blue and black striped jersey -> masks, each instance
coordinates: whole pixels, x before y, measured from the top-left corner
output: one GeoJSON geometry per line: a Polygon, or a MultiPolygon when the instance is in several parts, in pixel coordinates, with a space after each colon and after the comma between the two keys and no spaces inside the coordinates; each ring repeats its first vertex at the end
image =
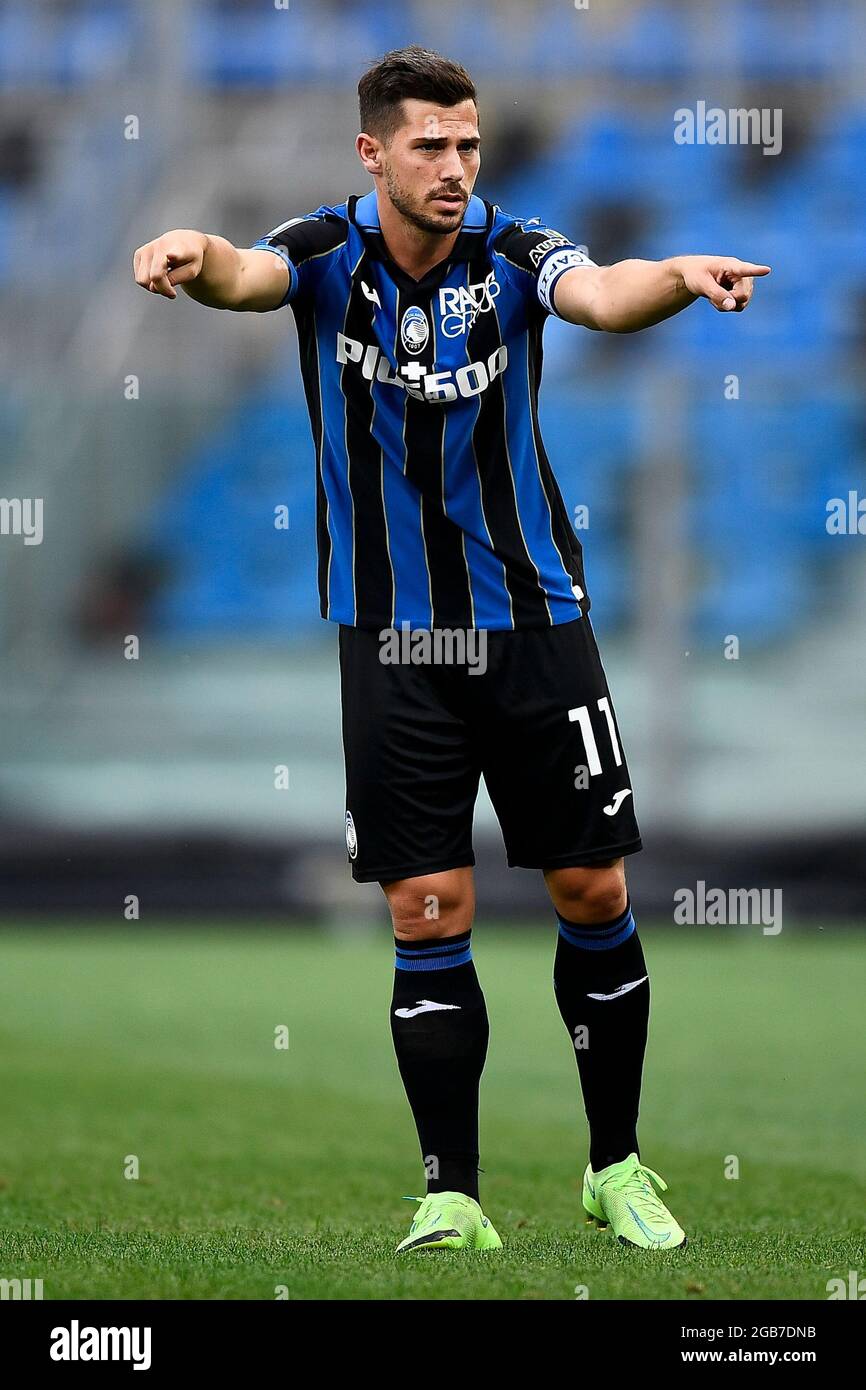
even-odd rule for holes
{"type": "Polygon", "coordinates": [[[544,321],[553,310],[552,292],[559,276],[572,266],[594,264],[568,238],[534,220],[516,218],[473,195],[449,257],[417,282],[391,260],[380,228],[375,192],[285,223],[255,244],[284,258],[291,278],[285,299],[296,315],[303,380],[316,450],[319,589],[323,617],[361,627],[513,629],[553,625],[577,618],[589,610],[580,548],[542,443],[537,412],[544,321]]]}

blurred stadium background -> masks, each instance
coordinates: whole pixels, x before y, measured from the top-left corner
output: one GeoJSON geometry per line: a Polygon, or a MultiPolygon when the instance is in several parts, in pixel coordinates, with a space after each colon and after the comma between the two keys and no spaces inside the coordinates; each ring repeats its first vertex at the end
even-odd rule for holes
{"type": "MultiPolygon", "coordinates": [[[[549,322],[541,420],[569,513],[589,508],[583,540],[595,623],[630,757],[646,849],[630,866],[636,902],[669,920],[673,887],[692,884],[783,887],[786,915],[851,918],[863,912],[866,836],[864,607],[866,539],[827,533],[827,502],[865,491],[866,201],[866,9],[860,0],[609,0],[583,8],[553,0],[315,0],[146,0],[6,0],[0,6],[0,414],[3,496],[44,498],[44,543],[0,536],[0,888],[5,912],[122,913],[125,894],[139,894],[142,912],[266,912],[310,921],[383,917],[377,888],[355,889],[345,864],[335,628],[320,622],[315,592],[313,462],[290,313],[231,316],[144,296],[130,278],[132,248],[175,225],[220,232],[244,246],[287,218],[368,188],[354,152],[357,77],[388,48],[421,41],[465,62],[479,85],[484,160],[477,191],[511,211],[563,229],[600,261],[721,250],[773,265],[748,314],[729,319],[702,306],[634,338],[596,335],[549,322]],[[706,106],[783,109],[783,150],[674,143],[674,111],[706,106]],[[289,506],[289,530],[273,528],[276,505],[289,506]],[[277,764],[289,767],[289,789],[274,790],[277,764]],[[128,635],[140,637],[139,659],[124,656],[128,635]]],[[[501,872],[505,857],[485,798],[476,819],[481,914],[550,917],[537,875],[501,872]]]]}

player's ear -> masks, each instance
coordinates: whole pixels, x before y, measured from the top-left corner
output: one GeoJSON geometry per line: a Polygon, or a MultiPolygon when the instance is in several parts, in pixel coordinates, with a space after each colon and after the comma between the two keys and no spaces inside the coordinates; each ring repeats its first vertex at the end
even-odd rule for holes
{"type": "Polygon", "coordinates": [[[377,140],[363,132],[356,137],[356,149],[362,163],[369,173],[381,172],[381,148],[377,140]]]}

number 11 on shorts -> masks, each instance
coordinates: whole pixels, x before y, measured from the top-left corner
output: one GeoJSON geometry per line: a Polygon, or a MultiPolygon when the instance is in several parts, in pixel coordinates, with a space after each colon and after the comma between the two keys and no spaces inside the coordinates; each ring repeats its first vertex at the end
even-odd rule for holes
{"type": "MultiPolygon", "coordinates": [[[[588,705],[569,709],[568,714],[570,722],[579,722],[584,742],[590,776],[599,775],[603,772],[596,739],[591,724],[588,705]]],[[[608,696],[598,699],[597,708],[604,713],[616,766],[621,766],[622,759],[608,696]]]]}

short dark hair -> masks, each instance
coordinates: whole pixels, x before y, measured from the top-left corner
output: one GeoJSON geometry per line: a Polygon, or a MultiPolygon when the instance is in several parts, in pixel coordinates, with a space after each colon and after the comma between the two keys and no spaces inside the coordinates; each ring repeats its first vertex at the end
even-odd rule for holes
{"type": "Polygon", "coordinates": [[[476,88],[467,70],[461,65],[445,58],[431,50],[415,45],[389,52],[363,75],[358,86],[361,129],[388,144],[401,123],[400,104],[408,98],[432,101],[444,106],[454,106],[465,100],[477,101],[476,88]]]}

